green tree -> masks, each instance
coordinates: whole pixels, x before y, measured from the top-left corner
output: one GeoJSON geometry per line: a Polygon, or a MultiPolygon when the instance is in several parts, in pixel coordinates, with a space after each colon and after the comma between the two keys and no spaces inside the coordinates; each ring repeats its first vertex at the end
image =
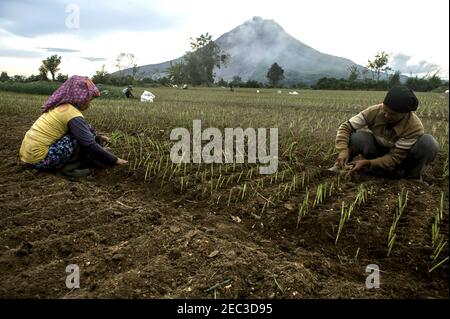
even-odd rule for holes
{"type": "Polygon", "coordinates": [[[249,79],[248,81],[243,84],[241,84],[242,87],[251,88],[259,88],[263,87],[263,84],[255,80],[253,80],[249,79]]]}
{"type": "Polygon", "coordinates": [[[348,71],[350,72],[348,79],[351,83],[352,82],[356,81],[359,76],[359,71],[357,66],[356,65],[352,65],[348,67],[348,71]]]}
{"type": "Polygon", "coordinates": [[[26,82],[26,77],[22,75],[15,75],[12,77],[12,81],[15,82],[23,83],[26,82]]]}
{"type": "Polygon", "coordinates": [[[439,70],[438,70],[428,79],[430,90],[432,90],[441,86],[442,85],[442,81],[440,77],[438,76],[439,70]]]}
{"type": "Polygon", "coordinates": [[[214,83],[214,75],[213,71],[215,67],[219,68],[226,63],[229,56],[223,53],[219,46],[212,40],[212,36],[207,33],[201,35],[194,40],[191,37],[191,51],[187,52],[184,58],[185,64],[184,69],[184,73],[188,82],[194,85],[198,85],[202,84],[211,85],[214,83]]]}
{"type": "Polygon", "coordinates": [[[42,61],[42,66],[51,74],[53,82],[54,80],[55,82],[55,77],[56,73],[60,70],[59,67],[59,66],[61,63],[61,56],[55,55],[53,55],[49,57],[42,61]]]}
{"type": "Polygon", "coordinates": [[[236,87],[237,86],[241,86],[242,84],[242,78],[239,76],[233,76],[231,83],[236,87]]]}
{"type": "Polygon", "coordinates": [[[10,80],[10,78],[7,73],[8,72],[2,71],[4,72],[1,72],[0,78],[0,82],[5,82],[9,80],[10,80]]]}
{"type": "Polygon", "coordinates": [[[436,72],[433,76],[429,77],[430,76],[425,76],[420,78],[419,79],[417,75],[413,77],[412,76],[407,79],[406,84],[408,87],[415,91],[417,91],[424,92],[433,90],[438,88],[445,84],[440,78],[436,72]]]}
{"type": "Polygon", "coordinates": [[[167,77],[161,77],[156,81],[163,86],[168,86],[170,83],[170,79],[167,77]]]}
{"type": "Polygon", "coordinates": [[[400,73],[401,72],[397,71],[389,78],[389,82],[388,84],[389,88],[393,88],[392,87],[400,84],[400,73]]]}
{"type": "Polygon", "coordinates": [[[48,71],[44,65],[45,64],[42,64],[39,69],[39,76],[41,81],[48,81],[48,75],[47,77],[48,71]]]}
{"type": "Polygon", "coordinates": [[[65,75],[61,73],[58,73],[58,74],[56,78],[57,81],[60,82],[64,82],[68,80],[68,75],[65,75]]]}
{"type": "Polygon", "coordinates": [[[362,74],[363,79],[367,79],[367,75],[369,70],[366,68],[364,68],[361,72],[361,76],[362,74]]]}
{"type": "Polygon", "coordinates": [[[26,78],[26,82],[32,82],[39,81],[41,80],[41,76],[39,75],[30,75],[30,76],[26,78]]]}
{"type": "Polygon", "coordinates": [[[97,73],[93,76],[92,80],[94,83],[109,84],[110,82],[111,75],[106,71],[105,66],[104,64],[101,69],[95,72],[97,73]]]}
{"type": "Polygon", "coordinates": [[[172,64],[172,62],[170,62],[170,67],[167,68],[166,71],[168,74],[168,79],[169,77],[171,83],[176,84],[178,85],[183,83],[186,82],[186,77],[184,72],[184,68],[185,66],[183,62],[172,64]]]}
{"type": "Polygon", "coordinates": [[[271,86],[274,87],[276,87],[279,81],[284,79],[284,71],[281,66],[280,66],[275,62],[269,69],[266,76],[269,81],[271,86]]]}
{"type": "Polygon", "coordinates": [[[226,81],[222,78],[220,78],[220,79],[217,83],[217,85],[222,87],[226,87],[228,86],[228,82],[226,81]]]}
{"type": "Polygon", "coordinates": [[[392,69],[388,66],[390,54],[387,53],[383,51],[377,53],[374,58],[373,61],[369,60],[368,59],[368,63],[367,68],[372,71],[372,79],[375,79],[375,74],[376,76],[376,80],[379,81],[380,79],[381,72],[386,72],[392,69]]]}
{"type": "Polygon", "coordinates": [[[135,62],[132,67],[132,74],[133,78],[135,78],[137,73],[139,70],[139,68],[137,64],[135,62]]]}

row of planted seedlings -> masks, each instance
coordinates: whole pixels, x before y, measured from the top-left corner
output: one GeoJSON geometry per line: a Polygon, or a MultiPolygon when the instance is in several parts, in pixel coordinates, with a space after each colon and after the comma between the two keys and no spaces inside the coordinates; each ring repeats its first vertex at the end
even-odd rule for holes
{"type": "MultiPolygon", "coordinates": [[[[302,172],[291,175],[291,169],[280,170],[271,176],[263,175],[259,175],[252,173],[259,168],[253,167],[244,174],[242,171],[236,175],[237,179],[234,184],[227,188],[220,189],[215,183],[209,184],[216,186],[209,196],[212,202],[217,205],[222,206],[226,205],[227,207],[245,202],[246,206],[258,197],[262,198],[265,202],[262,206],[261,215],[266,208],[276,206],[285,199],[297,191],[305,187],[315,178],[320,174],[318,170],[306,172],[302,172]]],[[[221,180],[218,178],[217,183],[221,180]]],[[[228,186],[226,182],[224,186],[228,186]]]]}
{"type": "Polygon", "coordinates": [[[343,231],[345,224],[350,220],[351,216],[355,214],[359,208],[368,201],[370,196],[374,195],[374,191],[373,186],[368,187],[368,184],[360,184],[357,189],[356,195],[353,201],[347,202],[343,201],[341,202],[340,217],[337,229],[337,232],[335,240],[335,244],[337,244],[340,237],[343,231]]]}
{"type": "MultiPolygon", "coordinates": [[[[433,263],[428,272],[430,272],[441,266],[448,261],[449,257],[440,258],[441,255],[448,243],[445,236],[441,231],[442,224],[444,216],[444,193],[441,191],[440,196],[439,206],[435,211],[433,218],[433,222],[431,226],[431,243],[433,248],[433,252],[431,256],[433,263]]],[[[355,199],[349,203],[342,202],[340,214],[340,218],[335,243],[337,243],[342,234],[345,224],[349,221],[351,216],[354,215],[355,210],[368,201],[369,197],[374,194],[373,185],[368,189],[367,185],[361,184],[358,188],[355,199]]],[[[394,211],[392,223],[389,229],[387,241],[387,257],[391,254],[398,235],[398,225],[406,209],[408,202],[409,191],[404,188],[402,188],[396,200],[396,205],[394,211]]]]}
{"type": "MultiPolygon", "coordinates": [[[[260,175],[258,172],[259,165],[248,163],[248,154],[243,154],[244,158],[244,163],[236,163],[236,160],[232,163],[190,164],[188,170],[185,165],[177,165],[178,169],[176,176],[177,184],[181,191],[186,190],[189,186],[194,185],[196,189],[201,195],[202,199],[206,197],[212,197],[216,203],[224,199],[223,189],[227,189],[227,203],[242,201],[246,197],[248,190],[256,188],[264,188],[268,185],[276,184],[279,180],[282,182],[292,174],[292,167],[284,168],[286,161],[280,161],[279,169],[275,174],[269,175],[260,175]]],[[[222,158],[224,159],[231,156],[225,154],[222,149],[222,158]]],[[[235,148],[232,153],[235,154],[235,148]]]]}
{"type": "Polygon", "coordinates": [[[161,187],[166,183],[171,181],[175,173],[183,169],[187,175],[187,169],[191,166],[175,164],[170,160],[170,143],[166,141],[161,141],[149,136],[139,135],[133,136],[116,131],[111,136],[111,145],[115,153],[128,160],[129,162],[128,166],[129,170],[139,172],[144,181],[159,181],[161,187]]]}
{"type": "Polygon", "coordinates": [[[396,206],[394,211],[392,224],[389,229],[387,244],[387,257],[391,254],[395,241],[397,237],[397,228],[401,217],[407,206],[408,200],[409,191],[404,188],[402,188],[400,193],[397,198],[396,206]]]}
{"type": "MultiPolygon", "coordinates": [[[[283,162],[274,174],[268,175],[259,175],[259,166],[255,164],[198,164],[197,168],[206,167],[202,170],[198,170],[199,174],[201,178],[198,182],[198,190],[202,199],[209,198],[212,203],[230,206],[244,201],[248,202],[249,197],[256,194],[265,200],[262,211],[269,205],[273,205],[281,200],[293,192],[304,187],[310,182],[314,175],[318,175],[318,170],[311,172],[299,172],[283,162]]],[[[187,186],[192,176],[188,176],[186,180],[184,175],[180,175],[180,182],[187,186]]]]}
{"type": "MultiPolygon", "coordinates": [[[[448,246],[448,239],[445,238],[445,232],[442,232],[442,229],[444,217],[444,192],[440,192],[439,207],[435,209],[433,218],[433,222],[431,226],[431,243],[433,250],[433,252],[431,256],[432,260],[432,265],[428,271],[431,272],[442,265],[449,260],[449,255],[442,259],[440,258],[441,254],[446,246],[448,246]]],[[[448,235],[448,228],[447,233],[448,235]]]]}
{"type": "Polygon", "coordinates": [[[228,176],[218,175],[220,176],[208,175],[212,178],[203,188],[202,194],[206,194],[209,188],[211,197],[217,204],[226,197],[227,207],[232,203],[236,204],[246,199],[249,194],[253,195],[255,194],[265,200],[261,212],[262,214],[268,206],[275,206],[293,193],[303,190],[310,181],[319,176],[321,170],[317,167],[307,170],[305,163],[311,162],[313,158],[319,164],[328,163],[334,154],[334,145],[315,138],[311,138],[306,135],[296,137],[291,130],[292,126],[292,122],[288,126],[289,134],[285,133],[286,138],[281,141],[281,146],[279,167],[276,173],[268,176],[262,176],[257,173],[258,167],[254,165],[248,166],[244,164],[245,169],[228,176]],[[220,191],[222,187],[226,187],[227,195],[220,191]],[[318,141],[315,144],[310,142],[314,140],[318,141]],[[214,191],[219,191],[213,196],[214,191]]]}
{"type": "MultiPolygon", "coordinates": [[[[236,185],[228,189],[227,202],[227,207],[232,203],[236,204],[246,199],[247,195],[256,195],[263,199],[264,203],[261,210],[261,215],[267,207],[277,205],[292,194],[305,189],[309,183],[320,175],[320,168],[315,168],[306,170],[305,161],[301,156],[294,156],[297,154],[293,150],[293,145],[299,147],[303,146],[297,140],[293,143],[286,139],[281,152],[278,170],[274,174],[268,175],[258,175],[258,166],[253,166],[248,170],[243,179],[240,172],[236,185]],[[238,184],[242,180],[242,184],[238,184]]],[[[217,195],[217,203],[222,195],[217,195]]]]}
{"type": "Polygon", "coordinates": [[[297,211],[297,228],[304,217],[312,210],[325,203],[327,199],[332,197],[337,190],[350,179],[348,174],[338,175],[320,181],[321,173],[332,164],[336,155],[335,148],[333,140],[337,123],[319,121],[317,125],[313,125],[313,129],[308,134],[314,134],[307,139],[309,144],[301,147],[297,147],[298,145],[291,146],[288,150],[289,159],[294,163],[300,158],[300,162],[304,168],[306,163],[315,164],[314,168],[308,169],[306,174],[307,184],[304,183],[305,173],[301,176],[302,186],[300,190],[303,194],[303,198],[299,200],[297,211]],[[331,131],[330,125],[334,126],[331,131]],[[327,123],[325,128],[323,123],[327,123]],[[314,181],[313,185],[309,184],[314,181]]]}
{"type": "MultiPolygon", "coordinates": [[[[110,124],[118,128],[110,136],[111,146],[116,154],[129,161],[128,167],[130,171],[138,171],[142,176],[144,181],[158,181],[162,187],[167,182],[173,182],[174,175],[183,169],[186,176],[192,170],[192,166],[172,163],[170,156],[170,150],[173,144],[170,140],[167,129],[162,130],[156,118],[147,116],[150,111],[145,109],[139,109],[127,114],[127,118],[118,122],[129,122],[132,124],[114,123],[110,124]]],[[[187,123],[181,123],[180,126],[187,123]]]]}
{"type": "Polygon", "coordinates": [[[275,189],[278,184],[284,182],[291,174],[290,169],[282,169],[271,175],[259,175],[259,166],[256,164],[248,164],[244,163],[240,164],[232,163],[234,164],[208,164],[209,169],[203,170],[201,185],[202,190],[201,193],[203,198],[207,197],[217,204],[226,202],[228,206],[239,203],[246,199],[255,192],[262,192],[262,190],[275,189]]]}
{"type": "MultiPolygon", "coordinates": [[[[274,189],[270,190],[264,189],[258,190],[262,195],[263,199],[266,199],[261,210],[261,215],[266,208],[272,207],[276,207],[290,197],[300,192],[307,190],[309,185],[318,179],[320,175],[320,170],[316,168],[312,169],[306,170],[299,172],[299,171],[292,175],[289,181],[284,181],[283,171],[281,174],[281,183],[276,185],[274,189]]],[[[277,181],[277,176],[275,176],[274,180],[277,181]]]]}
{"type": "MultiPolygon", "coordinates": [[[[180,189],[181,190],[185,189],[191,185],[193,186],[195,191],[197,191],[202,200],[207,198],[213,200],[215,194],[219,193],[220,195],[223,189],[240,183],[243,179],[251,179],[254,171],[255,170],[242,163],[234,163],[222,164],[218,163],[204,164],[200,163],[196,164],[197,170],[195,170],[195,174],[187,176],[183,174],[179,175],[180,189]]],[[[245,186],[238,195],[244,197],[246,190],[245,186]]],[[[224,200],[224,194],[218,196],[217,201],[224,200]]]]}
{"type": "Polygon", "coordinates": [[[296,227],[298,228],[304,218],[310,214],[312,210],[316,209],[320,207],[327,202],[328,198],[335,198],[335,194],[340,192],[340,190],[350,179],[349,174],[340,174],[330,177],[325,180],[321,180],[317,183],[312,186],[307,187],[304,192],[302,200],[299,200],[297,211],[296,210],[297,218],[296,227]]]}
{"type": "MultiPolygon", "coordinates": [[[[221,155],[223,163],[199,163],[177,164],[174,176],[174,186],[181,192],[194,192],[200,199],[212,198],[214,194],[222,189],[241,182],[244,178],[251,179],[256,165],[247,162],[241,163],[234,161],[231,163],[227,163],[227,157],[231,157],[223,151],[221,155]]],[[[219,123],[220,118],[208,118],[210,121],[202,121],[202,127],[211,125],[214,123],[219,123]]],[[[245,186],[240,192],[244,193],[240,196],[244,197],[246,190],[245,186]]],[[[223,200],[224,196],[219,194],[217,201],[223,200]]],[[[237,151],[234,148],[233,152],[237,151]]]]}

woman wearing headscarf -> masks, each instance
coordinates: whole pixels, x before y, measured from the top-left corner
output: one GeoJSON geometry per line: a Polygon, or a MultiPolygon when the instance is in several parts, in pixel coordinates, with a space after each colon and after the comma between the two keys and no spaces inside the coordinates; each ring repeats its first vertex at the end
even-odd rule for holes
{"type": "Polygon", "coordinates": [[[394,171],[406,178],[421,179],[425,166],[434,160],[439,149],[437,141],[430,134],[424,134],[424,128],[421,121],[415,113],[420,103],[412,90],[405,86],[399,85],[390,89],[382,103],[369,107],[340,125],[335,142],[336,148],[339,153],[336,163],[341,166],[350,161],[358,155],[362,155],[363,159],[354,161],[353,171],[358,171],[366,168],[387,171],[394,171]]]}
{"type": "Polygon", "coordinates": [[[97,137],[95,132],[85,120],[82,112],[88,108],[91,100],[101,94],[92,81],[85,77],[74,75],[65,82],[55,91],[41,108],[43,113],[26,133],[19,152],[20,160],[36,169],[47,170],[60,169],[72,159],[77,151],[85,158],[94,159],[105,165],[126,164],[126,161],[105,150],[98,142],[107,141],[106,137],[97,137]]]}

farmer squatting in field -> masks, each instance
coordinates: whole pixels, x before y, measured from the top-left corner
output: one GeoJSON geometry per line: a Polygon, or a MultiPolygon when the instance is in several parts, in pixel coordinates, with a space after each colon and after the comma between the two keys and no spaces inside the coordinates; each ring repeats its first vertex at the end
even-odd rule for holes
{"type": "Polygon", "coordinates": [[[128,85],[123,91],[123,93],[126,97],[127,98],[134,98],[133,94],[132,93],[133,89],[132,85],[128,85]]]}
{"type": "Polygon", "coordinates": [[[424,128],[421,121],[414,112],[419,105],[419,101],[413,92],[405,86],[395,86],[386,95],[383,103],[369,107],[339,126],[336,138],[336,148],[339,152],[336,164],[342,167],[349,161],[353,160],[357,155],[362,155],[363,159],[354,161],[352,170],[357,171],[367,168],[373,170],[394,172],[398,176],[421,180],[425,166],[434,160],[439,149],[439,145],[432,135],[424,134],[424,128]]]}
{"type": "Polygon", "coordinates": [[[88,108],[91,100],[101,94],[92,81],[85,77],[74,75],[58,88],[41,108],[43,113],[26,133],[19,152],[21,161],[36,169],[45,170],[52,170],[62,168],[62,172],[70,176],[81,176],[91,173],[88,168],[80,169],[80,164],[95,160],[105,165],[124,164],[128,162],[117,157],[104,149],[100,144],[109,141],[105,136],[96,136],[95,130],[86,122],[81,112],[88,108]],[[73,163],[66,166],[69,162],[73,163]]]}

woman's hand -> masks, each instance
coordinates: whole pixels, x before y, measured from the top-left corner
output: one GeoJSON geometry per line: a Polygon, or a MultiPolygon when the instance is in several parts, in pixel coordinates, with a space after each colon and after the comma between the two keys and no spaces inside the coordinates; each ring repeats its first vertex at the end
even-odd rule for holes
{"type": "Polygon", "coordinates": [[[352,170],[353,171],[359,171],[367,167],[370,167],[370,160],[363,159],[361,160],[357,160],[349,164],[353,164],[354,166],[352,170]]]}
{"type": "Polygon", "coordinates": [[[126,160],[124,160],[120,158],[118,158],[116,162],[116,165],[123,165],[128,163],[128,161],[126,160]]]}

